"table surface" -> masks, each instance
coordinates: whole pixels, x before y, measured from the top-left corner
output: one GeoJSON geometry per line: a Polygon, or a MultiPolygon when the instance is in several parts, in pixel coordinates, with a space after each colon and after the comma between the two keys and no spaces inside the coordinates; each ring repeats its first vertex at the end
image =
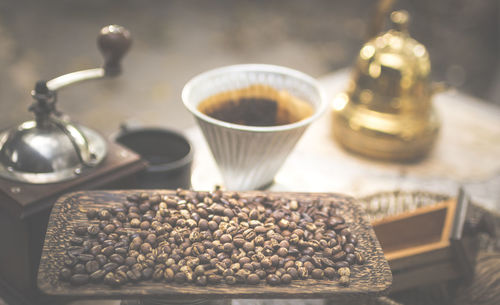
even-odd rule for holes
{"type": "MultiPolygon", "coordinates": [[[[489,209],[500,210],[500,108],[454,90],[450,90],[435,96],[433,102],[442,123],[440,134],[435,147],[426,158],[417,163],[406,164],[377,161],[355,155],[345,150],[332,138],[332,117],[330,109],[319,119],[309,127],[276,176],[275,183],[268,189],[276,191],[313,192],[338,192],[358,197],[384,191],[404,190],[408,191],[417,190],[456,195],[461,185],[475,202],[489,209]]],[[[192,182],[193,188],[197,190],[212,190],[216,184],[223,185],[222,179],[200,129],[196,126],[186,132],[195,147],[195,155],[192,182]]],[[[346,68],[321,78],[320,83],[324,87],[328,100],[346,88],[350,73],[346,68]]]]}

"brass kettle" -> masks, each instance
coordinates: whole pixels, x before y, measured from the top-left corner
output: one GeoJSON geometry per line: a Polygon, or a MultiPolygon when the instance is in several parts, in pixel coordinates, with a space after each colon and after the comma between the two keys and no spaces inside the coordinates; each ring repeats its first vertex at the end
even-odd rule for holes
{"type": "Polygon", "coordinates": [[[439,131],[440,123],[432,105],[432,97],[439,87],[431,83],[429,79],[431,68],[429,57],[426,48],[409,35],[407,27],[409,17],[407,11],[396,11],[391,13],[392,29],[371,39],[361,49],[347,90],[337,95],[333,102],[333,129],[335,138],[347,149],[369,157],[394,161],[408,161],[420,158],[427,154],[433,145],[439,131]]]}

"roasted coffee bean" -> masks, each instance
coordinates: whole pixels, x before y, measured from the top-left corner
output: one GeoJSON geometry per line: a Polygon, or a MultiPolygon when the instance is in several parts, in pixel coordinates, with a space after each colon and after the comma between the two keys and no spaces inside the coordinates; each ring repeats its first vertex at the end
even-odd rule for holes
{"type": "Polygon", "coordinates": [[[325,277],[330,278],[328,279],[332,279],[336,276],[336,272],[335,269],[331,267],[328,267],[324,269],[324,273],[325,277]]]}
{"type": "Polygon", "coordinates": [[[130,220],[130,226],[136,228],[138,228],[140,226],[141,222],[139,219],[140,218],[134,218],[130,220]]]}
{"type": "Polygon", "coordinates": [[[213,284],[217,284],[221,282],[222,280],[222,276],[215,274],[210,274],[212,275],[208,275],[207,280],[207,282],[213,284]]]}
{"type": "Polygon", "coordinates": [[[249,274],[246,280],[248,284],[254,285],[259,284],[261,278],[256,274],[254,273],[250,274],[249,274]]]}
{"type": "Polygon", "coordinates": [[[121,271],[125,272],[129,270],[129,267],[125,265],[121,265],[114,271],[116,272],[121,271]]]}
{"type": "Polygon", "coordinates": [[[234,211],[233,213],[232,209],[228,208],[225,208],[223,212],[223,215],[230,218],[234,217],[234,211]]]}
{"type": "Polygon", "coordinates": [[[339,283],[343,286],[348,286],[350,283],[350,277],[348,276],[340,276],[339,281],[339,283]]]}
{"type": "Polygon", "coordinates": [[[313,256],[310,260],[310,261],[315,267],[322,268],[323,264],[322,262],[322,258],[319,258],[321,257],[314,255],[316,256],[313,256]]]}
{"type": "Polygon", "coordinates": [[[248,270],[252,272],[253,270],[254,272],[254,266],[252,264],[248,263],[247,263],[243,265],[242,268],[248,270]]]}
{"type": "Polygon", "coordinates": [[[115,272],[115,276],[120,286],[128,282],[128,278],[125,271],[117,270],[115,272]]]}
{"type": "Polygon", "coordinates": [[[276,253],[281,257],[286,257],[288,254],[288,250],[286,248],[282,247],[278,249],[276,253]]]}
{"type": "Polygon", "coordinates": [[[106,271],[106,272],[110,272],[116,270],[114,269],[118,268],[118,264],[117,264],[113,262],[109,262],[102,266],[102,269],[106,271]]]}
{"type": "Polygon", "coordinates": [[[150,207],[151,207],[150,202],[147,201],[142,203],[139,206],[139,208],[140,212],[144,213],[148,211],[150,207]]]}
{"type": "Polygon", "coordinates": [[[116,263],[116,264],[121,265],[125,263],[125,261],[124,257],[120,255],[115,253],[116,254],[113,254],[109,257],[110,261],[116,263]]]}
{"type": "Polygon", "coordinates": [[[314,255],[315,251],[312,247],[306,247],[302,252],[303,256],[307,256],[309,257],[313,255],[314,255]]]}
{"type": "Polygon", "coordinates": [[[336,254],[341,251],[342,251],[342,248],[340,244],[339,246],[336,242],[336,245],[331,248],[331,254],[332,256],[336,254]]]}
{"type": "Polygon", "coordinates": [[[234,238],[233,240],[233,244],[237,247],[243,247],[243,246],[246,242],[246,240],[242,238],[237,237],[239,238],[234,238]]]}
{"type": "Polygon", "coordinates": [[[207,220],[205,219],[200,219],[198,222],[198,226],[200,229],[200,230],[204,231],[208,229],[209,228],[209,224],[207,220]]]}
{"type": "Polygon", "coordinates": [[[354,245],[355,246],[356,246],[358,241],[356,235],[352,233],[351,232],[351,236],[347,239],[347,242],[354,245]]]}
{"type": "Polygon", "coordinates": [[[109,220],[111,218],[111,214],[107,209],[103,209],[98,212],[98,218],[101,220],[109,220]]]}
{"type": "Polygon", "coordinates": [[[290,284],[292,280],[292,276],[289,274],[286,273],[281,276],[281,283],[284,284],[290,284]]]}
{"type": "Polygon", "coordinates": [[[108,246],[104,248],[101,251],[101,253],[105,255],[105,256],[109,256],[113,254],[114,252],[114,247],[112,246],[108,246]]]}
{"type": "Polygon", "coordinates": [[[287,270],[286,271],[292,278],[293,279],[298,279],[299,277],[299,275],[297,269],[294,267],[289,267],[285,269],[287,270]]]}
{"type": "Polygon", "coordinates": [[[256,226],[255,229],[255,233],[260,234],[266,233],[267,232],[267,228],[263,226],[259,225],[260,226],[256,226]]]}
{"type": "Polygon", "coordinates": [[[213,231],[217,230],[219,225],[218,224],[216,221],[212,220],[208,222],[208,226],[211,231],[213,231]]]}
{"type": "Polygon", "coordinates": [[[147,280],[151,279],[154,271],[153,269],[148,267],[149,268],[145,268],[141,271],[141,275],[143,279],[147,280]]]}
{"type": "Polygon", "coordinates": [[[340,276],[350,276],[350,269],[347,267],[341,267],[343,268],[339,268],[338,271],[337,271],[340,276]]]}
{"type": "Polygon", "coordinates": [[[91,273],[89,277],[90,281],[97,282],[103,279],[106,274],[106,272],[104,270],[100,269],[92,273],[91,273]]]}
{"type": "Polygon", "coordinates": [[[115,253],[119,254],[123,256],[124,256],[128,253],[127,249],[123,248],[115,248],[115,253]]]}
{"type": "MultiPolygon", "coordinates": [[[[164,277],[165,281],[170,282],[174,280],[176,274],[175,273],[172,268],[166,268],[164,272],[164,277]]],[[[185,280],[185,275],[184,278],[185,280]]]]}
{"type": "Polygon", "coordinates": [[[321,260],[324,266],[329,267],[334,267],[334,265],[335,265],[333,261],[328,258],[324,257],[322,257],[321,260]]]}
{"type": "Polygon", "coordinates": [[[110,272],[106,274],[104,278],[104,283],[110,286],[118,286],[120,285],[120,281],[116,278],[115,274],[111,272],[110,272]]]}
{"type": "Polygon", "coordinates": [[[346,260],[349,264],[350,265],[354,265],[352,264],[356,263],[356,258],[355,254],[351,253],[348,253],[345,258],[345,262],[346,260]]]}
{"type": "Polygon", "coordinates": [[[87,273],[91,274],[98,270],[100,266],[98,262],[94,260],[90,260],[92,261],[88,261],[85,265],[85,268],[87,272],[87,273]]]}
{"type": "MultiPolygon", "coordinates": [[[[221,243],[229,243],[233,241],[232,236],[229,234],[222,234],[219,239],[221,243]]],[[[214,232],[214,236],[215,238],[215,234],[214,232]]]]}
{"type": "Polygon", "coordinates": [[[272,255],[270,258],[271,264],[272,266],[277,267],[278,265],[280,260],[278,255],[272,255]]]}
{"type": "Polygon", "coordinates": [[[74,231],[76,235],[83,236],[87,234],[87,226],[85,226],[79,225],[74,228],[74,231]]]}
{"type": "Polygon", "coordinates": [[[254,273],[259,276],[260,279],[265,279],[267,275],[267,272],[263,270],[258,270],[254,273]]]}
{"type": "Polygon", "coordinates": [[[159,281],[163,279],[164,277],[164,270],[160,268],[158,268],[154,270],[152,277],[154,281],[159,281]]]}
{"type": "Polygon", "coordinates": [[[266,277],[266,282],[270,285],[274,285],[272,286],[279,285],[281,282],[281,278],[274,274],[270,274],[266,277]]]}
{"type": "Polygon", "coordinates": [[[257,209],[253,209],[249,212],[248,217],[253,220],[258,220],[259,218],[259,213],[257,209]]]}
{"type": "Polygon", "coordinates": [[[81,254],[77,256],[77,257],[80,262],[84,262],[85,263],[89,261],[94,259],[94,256],[90,254],[81,254]]]}
{"type": "Polygon", "coordinates": [[[303,267],[300,267],[297,269],[299,278],[306,279],[308,278],[309,274],[309,272],[307,268],[303,267]]]}
{"type": "Polygon", "coordinates": [[[200,286],[206,286],[208,282],[207,277],[203,275],[202,276],[198,276],[196,279],[195,283],[200,286]]]}
{"type": "Polygon", "coordinates": [[[349,267],[349,263],[346,261],[337,261],[339,262],[335,262],[334,267],[334,268],[338,269],[344,267],[349,267]]]}
{"type": "Polygon", "coordinates": [[[244,243],[242,248],[243,248],[244,251],[249,252],[254,250],[255,248],[254,242],[248,242],[248,241],[244,243]]]}
{"type": "Polygon", "coordinates": [[[271,260],[268,258],[263,259],[261,262],[260,261],[262,267],[266,269],[272,266],[271,260]]]}
{"type": "Polygon", "coordinates": [[[100,231],[100,229],[98,225],[93,224],[89,226],[88,225],[87,231],[89,235],[93,236],[97,235],[100,231]]]}
{"type": "Polygon", "coordinates": [[[242,235],[244,236],[242,237],[248,241],[252,241],[256,236],[256,232],[252,229],[248,229],[244,231],[242,235]]]}
{"type": "Polygon", "coordinates": [[[104,240],[102,242],[102,246],[104,247],[106,247],[110,246],[114,248],[114,246],[116,243],[116,241],[109,239],[104,240]]]}
{"type": "Polygon", "coordinates": [[[233,243],[225,243],[223,246],[223,251],[227,253],[231,253],[234,249],[234,247],[233,243]]]}
{"type": "Polygon", "coordinates": [[[85,274],[73,274],[70,279],[70,283],[77,286],[86,284],[89,280],[89,275],[85,274]]]}
{"type": "Polygon", "coordinates": [[[307,262],[304,262],[304,267],[310,272],[315,268],[314,264],[309,261],[305,261],[307,262]]]}
{"type": "Polygon", "coordinates": [[[317,279],[323,279],[324,275],[324,271],[321,269],[319,269],[315,268],[317,269],[313,269],[311,273],[312,278],[317,279]]]}
{"type": "Polygon", "coordinates": [[[84,264],[80,263],[79,263],[75,265],[74,266],[72,269],[73,273],[77,274],[81,274],[86,273],[85,266],[84,264]]]}
{"type": "Polygon", "coordinates": [[[249,270],[243,269],[241,269],[236,272],[235,271],[235,276],[238,282],[243,283],[245,283],[247,278],[251,273],[249,270]]]}
{"type": "Polygon", "coordinates": [[[74,247],[70,247],[67,251],[68,256],[71,258],[75,258],[79,255],[84,253],[85,251],[83,247],[76,246],[74,247]]]}
{"type": "Polygon", "coordinates": [[[109,234],[113,233],[116,228],[114,224],[108,224],[103,228],[103,232],[107,234],[109,234]]]}
{"type": "Polygon", "coordinates": [[[89,251],[90,254],[94,256],[96,256],[101,253],[102,247],[101,245],[96,245],[92,247],[89,251]]]}
{"type": "Polygon", "coordinates": [[[69,281],[72,275],[72,271],[68,268],[62,268],[59,274],[59,278],[64,281],[69,281]]]}
{"type": "Polygon", "coordinates": [[[331,257],[334,262],[337,262],[342,260],[345,259],[346,255],[346,252],[345,251],[341,251],[333,255],[331,256],[333,257],[331,257]]]}
{"type": "Polygon", "coordinates": [[[140,196],[137,194],[131,194],[133,195],[128,195],[126,199],[130,202],[134,203],[138,203],[140,200],[140,196]]]}
{"type": "Polygon", "coordinates": [[[141,279],[142,275],[141,271],[135,270],[130,270],[125,273],[130,281],[135,282],[139,281],[141,279]]]}
{"type": "Polygon", "coordinates": [[[95,219],[98,215],[98,211],[95,209],[88,209],[86,213],[87,218],[90,220],[95,219]]]}
{"type": "Polygon", "coordinates": [[[328,219],[327,223],[330,228],[333,228],[341,224],[345,224],[343,223],[345,222],[343,218],[339,216],[333,216],[328,219]]]}
{"type": "Polygon", "coordinates": [[[152,247],[151,244],[147,243],[143,243],[140,247],[141,252],[144,254],[150,253],[152,251],[152,247]]]}
{"type": "Polygon", "coordinates": [[[235,277],[233,276],[225,276],[224,278],[224,282],[229,285],[233,285],[236,284],[237,281],[235,277]]]}
{"type": "Polygon", "coordinates": [[[95,259],[99,264],[101,266],[105,265],[108,261],[107,257],[105,255],[101,254],[97,254],[95,257],[95,259]]]}
{"type": "Polygon", "coordinates": [[[139,226],[140,228],[140,229],[144,230],[148,230],[151,226],[150,222],[145,220],[141,222],[139,226]]]}
{"type": "Polygon", "coordinates": [[[118,271],[123,272],[127,273],[126,272],[130,269],[128,266],[124,265],[120,265],[115,271],[115,273],[120,272],[118,271]]]}
{"type": "Polygon", "coordinates": [[[247,264],[245,263],[250,263],[253,261],[248,257],[245,256],[241,257],[238,261],[238,263],[241,265],[247,264]]]}

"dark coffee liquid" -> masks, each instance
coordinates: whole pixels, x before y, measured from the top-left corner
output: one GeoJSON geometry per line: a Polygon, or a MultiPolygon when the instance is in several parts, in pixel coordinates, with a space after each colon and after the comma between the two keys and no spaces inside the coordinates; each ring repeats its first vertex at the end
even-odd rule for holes
{"type": "Polygon", "coordinates": [[[276,101],[270,99],[258,98],[242,98],[238,100],[234,100],[222,101],[204,113],[207,115],[219,120],[236,124],[254,126],[272,126],[293,123],[291,122],[277,122],[277,115],[278,105],[276,101]]]}
{"type": "Polygon", "coordinates": [[[307,103],[301,100],[291,97],[278,100],[262,97],[240,97],[242,98],[222,99],[218,99],[210,98],[200,103],[197,110],[211,117],[219,120],[240,125],[257,126],[276,126],[294,123],[311,116],[313,111],[312,107],[307,103]]]}

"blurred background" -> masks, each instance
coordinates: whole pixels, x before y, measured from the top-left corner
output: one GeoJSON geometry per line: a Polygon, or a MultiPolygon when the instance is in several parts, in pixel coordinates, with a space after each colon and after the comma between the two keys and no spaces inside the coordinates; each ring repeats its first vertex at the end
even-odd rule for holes
{"type": "MultiPolygon", "coordinates": [[[[97,0],[75,1],[62,0],[30,1],[1,0],[0,5],[0,131],[33,117],[27,110],[31,102],[30,92],[38,78],[47,80],[62,74],[101,65],[102,60],[94,42],[100,27],[109,24],[121,24],[131,31],[134,41],[130,52],[124,59],[124,74],[117,79],[86,83],[67,88],[59,93],[59,109],[68,114],[75,120],[108,135],[116,131],[122,121],[169,127],[181,130],[194,125],[194,121],[182,105],[180,96],[183,85],[196,74],[215,67],[240,63],[267,63],[288,66],[318,77],[352,65],[365,39],[368,24],[374,12],[375,1],[363,0],[338,1],[328,0],[301,0],[271,1],[267,0],[169,1],[97,0]]],[[[466,93],[500,105],[500,5],[498,0],[425,0],[415,1],[405,0],[396,2],[395,8],[408,10],[411,18],[410,33],[428,48],[433,66],[433,80],[444,81],[466,93]]]]}

